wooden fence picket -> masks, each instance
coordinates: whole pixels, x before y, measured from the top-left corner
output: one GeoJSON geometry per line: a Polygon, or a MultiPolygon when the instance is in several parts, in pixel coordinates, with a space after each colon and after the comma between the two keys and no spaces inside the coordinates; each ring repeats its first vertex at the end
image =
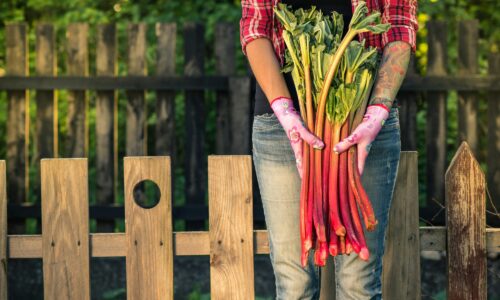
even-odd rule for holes
{"type": "MultiPolygon", "coordinates": [[[[465,75],[478,74],[479,30],[479,24],[478,20],[468,20],[458,22],[458,59],[459,73],[465,75]]],[[[458,92],[458,101],[458,142],[466,141],[469,145],[476,156],[478,153],[479,142],[478,129],[478,98],[477,92],[458,92]]]]}
{"type": "Polygon", "coordinates": [[[247,156],[209,156],[208,160],[209,212],[210,262],[211,299],[219,300],[228,299],[241,300],[254,299],[254,258],[253,229],[252,176],[251,158],[247,156]]]}
{"type": "Polygon", "coordinates": [[[446,202],[447,248],[447,259],[448,281],[447,295],[448,299],[465,300],[485,300],[487,296],[486,283],[487,279],[486,258],[486,216],[485,203],[486,187],[484,175],[470,148],[467,143],[463,142],[451,162],[445,176],[446,202]]]}
{"type": "MultiPolygon", "coordinates": [[[[126,106],[126,156],[141,156],[147,154],[147,138],[146,115],[145,90],[129,90],[127,93],[128,100],[126,106]]],[[[146,23],[139,23],[137,24],[129,24],[127,29],[128,33],[128,75],[133,76],[143,76],[147,75],[146,52],[146,23]]]]}
{"type": "MultiPolygon", "coordinates": [[[[68,134],[66,142],[66,151],[65,156],[70,157],[87,157],[88,153],[89,138],[87,117],[88,113],[88,98],[87,91],[83,90],[72,90],[68,92],[68,115],[67,120],[68,134]]],[[[85,77],[89,75],[88,48],[88,24],[84,23],[77,23],[68,25],[67,32],[67,72],[69,76],[83,76],[85,77]]]]}
{"type": "MultiPolygon", "coordinates": [[[[427,207],[434,208],[439,208],[434,201],[443,203],[444,199],[444,176],[446,168],[446,134],[447,118],[446,105],[447,91],[440,91],[438,92],[427,92],[427,112],[426,135],[426,144],[427,164],[426,168],[427,182],[427,207]]],[[[445,22],[441,21],[429,21],[427,25],[428,31],[428,43],[429,47],[428,54],[428,62],[427,71],[428,75],[446,75],[447,59],[447,27],[445,22]]]]}
{"type": "MultiPolygon", "coordinates": [[[[27,201],[29,184],[28,169],[29,165],[28,160],[29,126],[29,99],[27,90],[20,90],[13,91],[7,90],[8,101],[7,124],[7,149],[6,154],[8,179],[8,198],[11,203],[20,204],[27,201]]],[[[28,54],[27,25],[23,23],[6,24],[6,75],[24,76],[28,76],[28,54]]],[[[25,229],[23,220],[15,220],[9,224],[9,232],[16,233],[22,233],[25,229]]]]}
{"type": "Polygon", "coordinates": [[[171,171],[170,158],[165,156],[156,156],[152,157],[124,157],[124,184],[126,229],[126,248],[127,299],[133,300],[138,299],[173,299],[173,240],[171,211],[172,207],[171,200],[171,171]],[[137,184],[145,180],[152,180],[159,189],[159,199],[155,206],[150,208],[143,208],[135,202],[134,190],[137,184]]]}
{"type": "Polygon", "coordinates": [[[43,267],[44,299],[90,299],[89,244],[88,186],[88,170],[86,158],[70,158],[66,159],[41,159],[42,224],[42,247],[43,267]]]}
{"type": "MultiPolygon", "coordinates": [[[[185,176],[186,204],[191,205],[204,205],[205,201],[206,189],[205,184],[198,184],[201,182],[206,182],[207,164],[204,150],[205,140],[205,122],[206,118],[205,114],[204,91],[185,91],[185,134],[186,134],[184,147],[185,151],[185,176]]],[[[189,76],[202,76],[204,73],[204,54],[205,50],[204,33],[204,26],[199,23],[193,23],[191,22],[184,25],[184,75],[189,76]]],[[[186,221],[186,229],[199,229],[204,227],[204,220],[197,221],[186,221]]]]}
{"type": "MultiPolygon", "coordinates": [[[[116,188],[116,183],[118,172],[118,104],[117,93],[113,90],[96,92],[96,158],[96,200],[99,205],[109,205],[115,202],[116,188]]],[[[117,52],[118,48],[117,41],[116,28],[115,24],[103,24],[98,26],[97,33],[96,70],[98,76],[117,76],[117,52]]],[[[111,220],[97,220],[97,231],[102,232],[110,232],[114,231],[114,222],[111,220]]]]}
{"type": "Polygon", "coordinates": [[[418,201],[418,164],[417,152],[401,152],[396,184],[392,201],[387,232],[387,237],[383,262],[383,295],[385,299],[393,299],[420,300],[420,251],[418,201]]]}

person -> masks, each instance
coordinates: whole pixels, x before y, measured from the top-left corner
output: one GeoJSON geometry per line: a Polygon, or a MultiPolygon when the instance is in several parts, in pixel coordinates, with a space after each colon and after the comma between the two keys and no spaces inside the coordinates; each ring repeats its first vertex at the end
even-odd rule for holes
{"type": "MultiPolygon", "coordinates": [[[[321,268],[314,265],[312,253],[305,268],[300,265],[301,247],[299,228],[299,210],[301,178],[301,143],[306,142],[317,148],[323,148],[323,142],[307,130],[295,108],[299,103],[290,73],[279,72],[284,63],[285,47],[282,36],[283,28],[272,10],[280,0],[241,0],[242,14],[240,21],[240,42],[256,81],[254,115],[252,127],[252,155],[260,190],[269,237],[270,257],[276,281],[276,298],[289,300],[296,299],[319,299],[321,268]]],[[[361,33],[357,39],[366,39],[366,46],[376,46],[379,52],[380,62],[364,120],[352,134],[334,147],[334,151],[339,153],[357,144],[359,169],[362,173],[362,182],[372,203],[378,222],[375,232],[365,232],[370,255],[368,262],[363,261],[354,254],[334,257],[336,277],[336,300],[382,299],[381,289],[382,260],[384,249],[385,232],[399,161],[400,147],[399,115],[395,98],[406,74],[411,53],[415,51],[417,24],[416,18],[417,0],[367,0],[368,11],[381,11],[382,23],[391,23],[391,28],[384,34],[361,33]]],[[[284,0],[295,9],[302,7],[306,9],[314,5],[326,14],[334,10],[343,14],[345,29],[359,0],[284,0]]]]}

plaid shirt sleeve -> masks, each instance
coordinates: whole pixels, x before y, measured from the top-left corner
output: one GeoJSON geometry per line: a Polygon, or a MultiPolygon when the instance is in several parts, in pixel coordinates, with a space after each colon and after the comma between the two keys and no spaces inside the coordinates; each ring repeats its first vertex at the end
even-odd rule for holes
{"type": "Polygon", "coordinates": [[[277,18],[274,18],[274,14],[273,7],[278,4],[278,0],[241,0],[242,12],[242,16],[239,23],[240,27],[240,41],[243,54],[246,55],[246,47],[248,43],[258,38],[266,38],[270,40],[273,46],[276,55],[282,65],[284,61],[283,55],[285,50],[285,46],[282,36],[282,27],[277,18]]]}
{"type": "Polygon", "coordinates": [[[417,8],[417,0],[384,0],[383,2],[382,23],[391,23],[391,28],[385,33],[381,34],[381,44],[382,48],[387,44],[393,41],[403,41],[408,43],[412,46],[412,51],[416,51],[416,33],[418,29],[418,24],[416,16],[417,8]]]}
{"type": "MultiPolygon", "coordinates": [[[[359,40],[366,39],[366,46],[373,46],[382,51],[386,44],[395,41],[403,41],[409,43],[413,52],[416,50],[416,33],[418,29],[418,24],[416,15],[417,9],[417,0],[367,0],[366,2],[369,12],[376,11],[381,11],[381,22],[391,24],[391,28],[387,32],[382,34],[362,33],[358,36],[359,40]]],[[[360,0],[352,0],[353,11],[358,4],[360,0]]]]}

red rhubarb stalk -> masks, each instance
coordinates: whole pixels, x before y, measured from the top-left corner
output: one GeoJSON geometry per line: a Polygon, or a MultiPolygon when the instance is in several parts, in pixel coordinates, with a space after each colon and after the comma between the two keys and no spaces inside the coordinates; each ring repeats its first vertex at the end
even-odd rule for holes
{"type": "MultiPolygon", "coordinates": [[[[331,231],[333,231],[339,236],[345,236],[345,228],[340,220],[338,195],[339,195],[338,183],[339,165],[339,154],[332,152],[331,155],[329,177],[329,188],[330,190],[328,194],[329,200],[329,213],[330,225],[331,231]]],[[[340,139],[340,124],[334,123],[332,130],[332,144],[334,145],[338,143],[340,139]]]]}
{"type": "MultiPolygon", "coordinates": [[[[349,194],[349,189],[347,165],[347,152],[340,153],[340,162],[339,185],[339,204],[342,220],[344,225],[346,229],[346,235],[348,235],[350,239],[350,242],[355,252],[359,253],[360,249],[360,245],[353,228],[350,213],[348,194],[349,194]]],[[[343,124],[341,136],[343,138],[347,137],[348,129],[348,123],[343,124]]]]}
{"type": "Polygon", "coordinates": [[[372,205],[364,188],[361,183],[359,171],[357,164],[357,151],[353,151],[352,163],[352,167],[353,171],[352,172],[354,177],[354,181],[356,188],[352,191],[357,191],[358,195],[355,194],[356,200],[357,200],[362,212],[367,230],[371,231],[375,230],[376,225],[378,222],[375,217],[372,205]]]}

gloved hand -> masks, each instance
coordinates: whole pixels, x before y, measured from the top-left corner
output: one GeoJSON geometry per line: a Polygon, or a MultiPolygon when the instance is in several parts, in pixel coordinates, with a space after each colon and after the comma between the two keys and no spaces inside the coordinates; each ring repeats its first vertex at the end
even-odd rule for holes
{"type": "Polygon", "coordinates": [[[334,146],[334,152],[341,153],[347,150],[353,145],[357,144],[358,169],[360,176],[363,172],[364,166],[366,158],[368,155],[371,144],[378,134],[389,115],[389,110],[384,104],[375,104],[367,107],[367,109],[362,121],[352,133],[347,137],[334,146]]]}
{"type": "Polygon", "coordinates": [[[320,149],[324,148],[324,143],[314,135],[305,127],[301,118],[295,109],[293,105],[292,99],[285,97],[277,97],[271,101],[271,107],[285,131],[290,142],[295,155],[296,163],[299,173],[301,179],[302,177],[302,140],[304,140],[315,148],[320,149]]]}

